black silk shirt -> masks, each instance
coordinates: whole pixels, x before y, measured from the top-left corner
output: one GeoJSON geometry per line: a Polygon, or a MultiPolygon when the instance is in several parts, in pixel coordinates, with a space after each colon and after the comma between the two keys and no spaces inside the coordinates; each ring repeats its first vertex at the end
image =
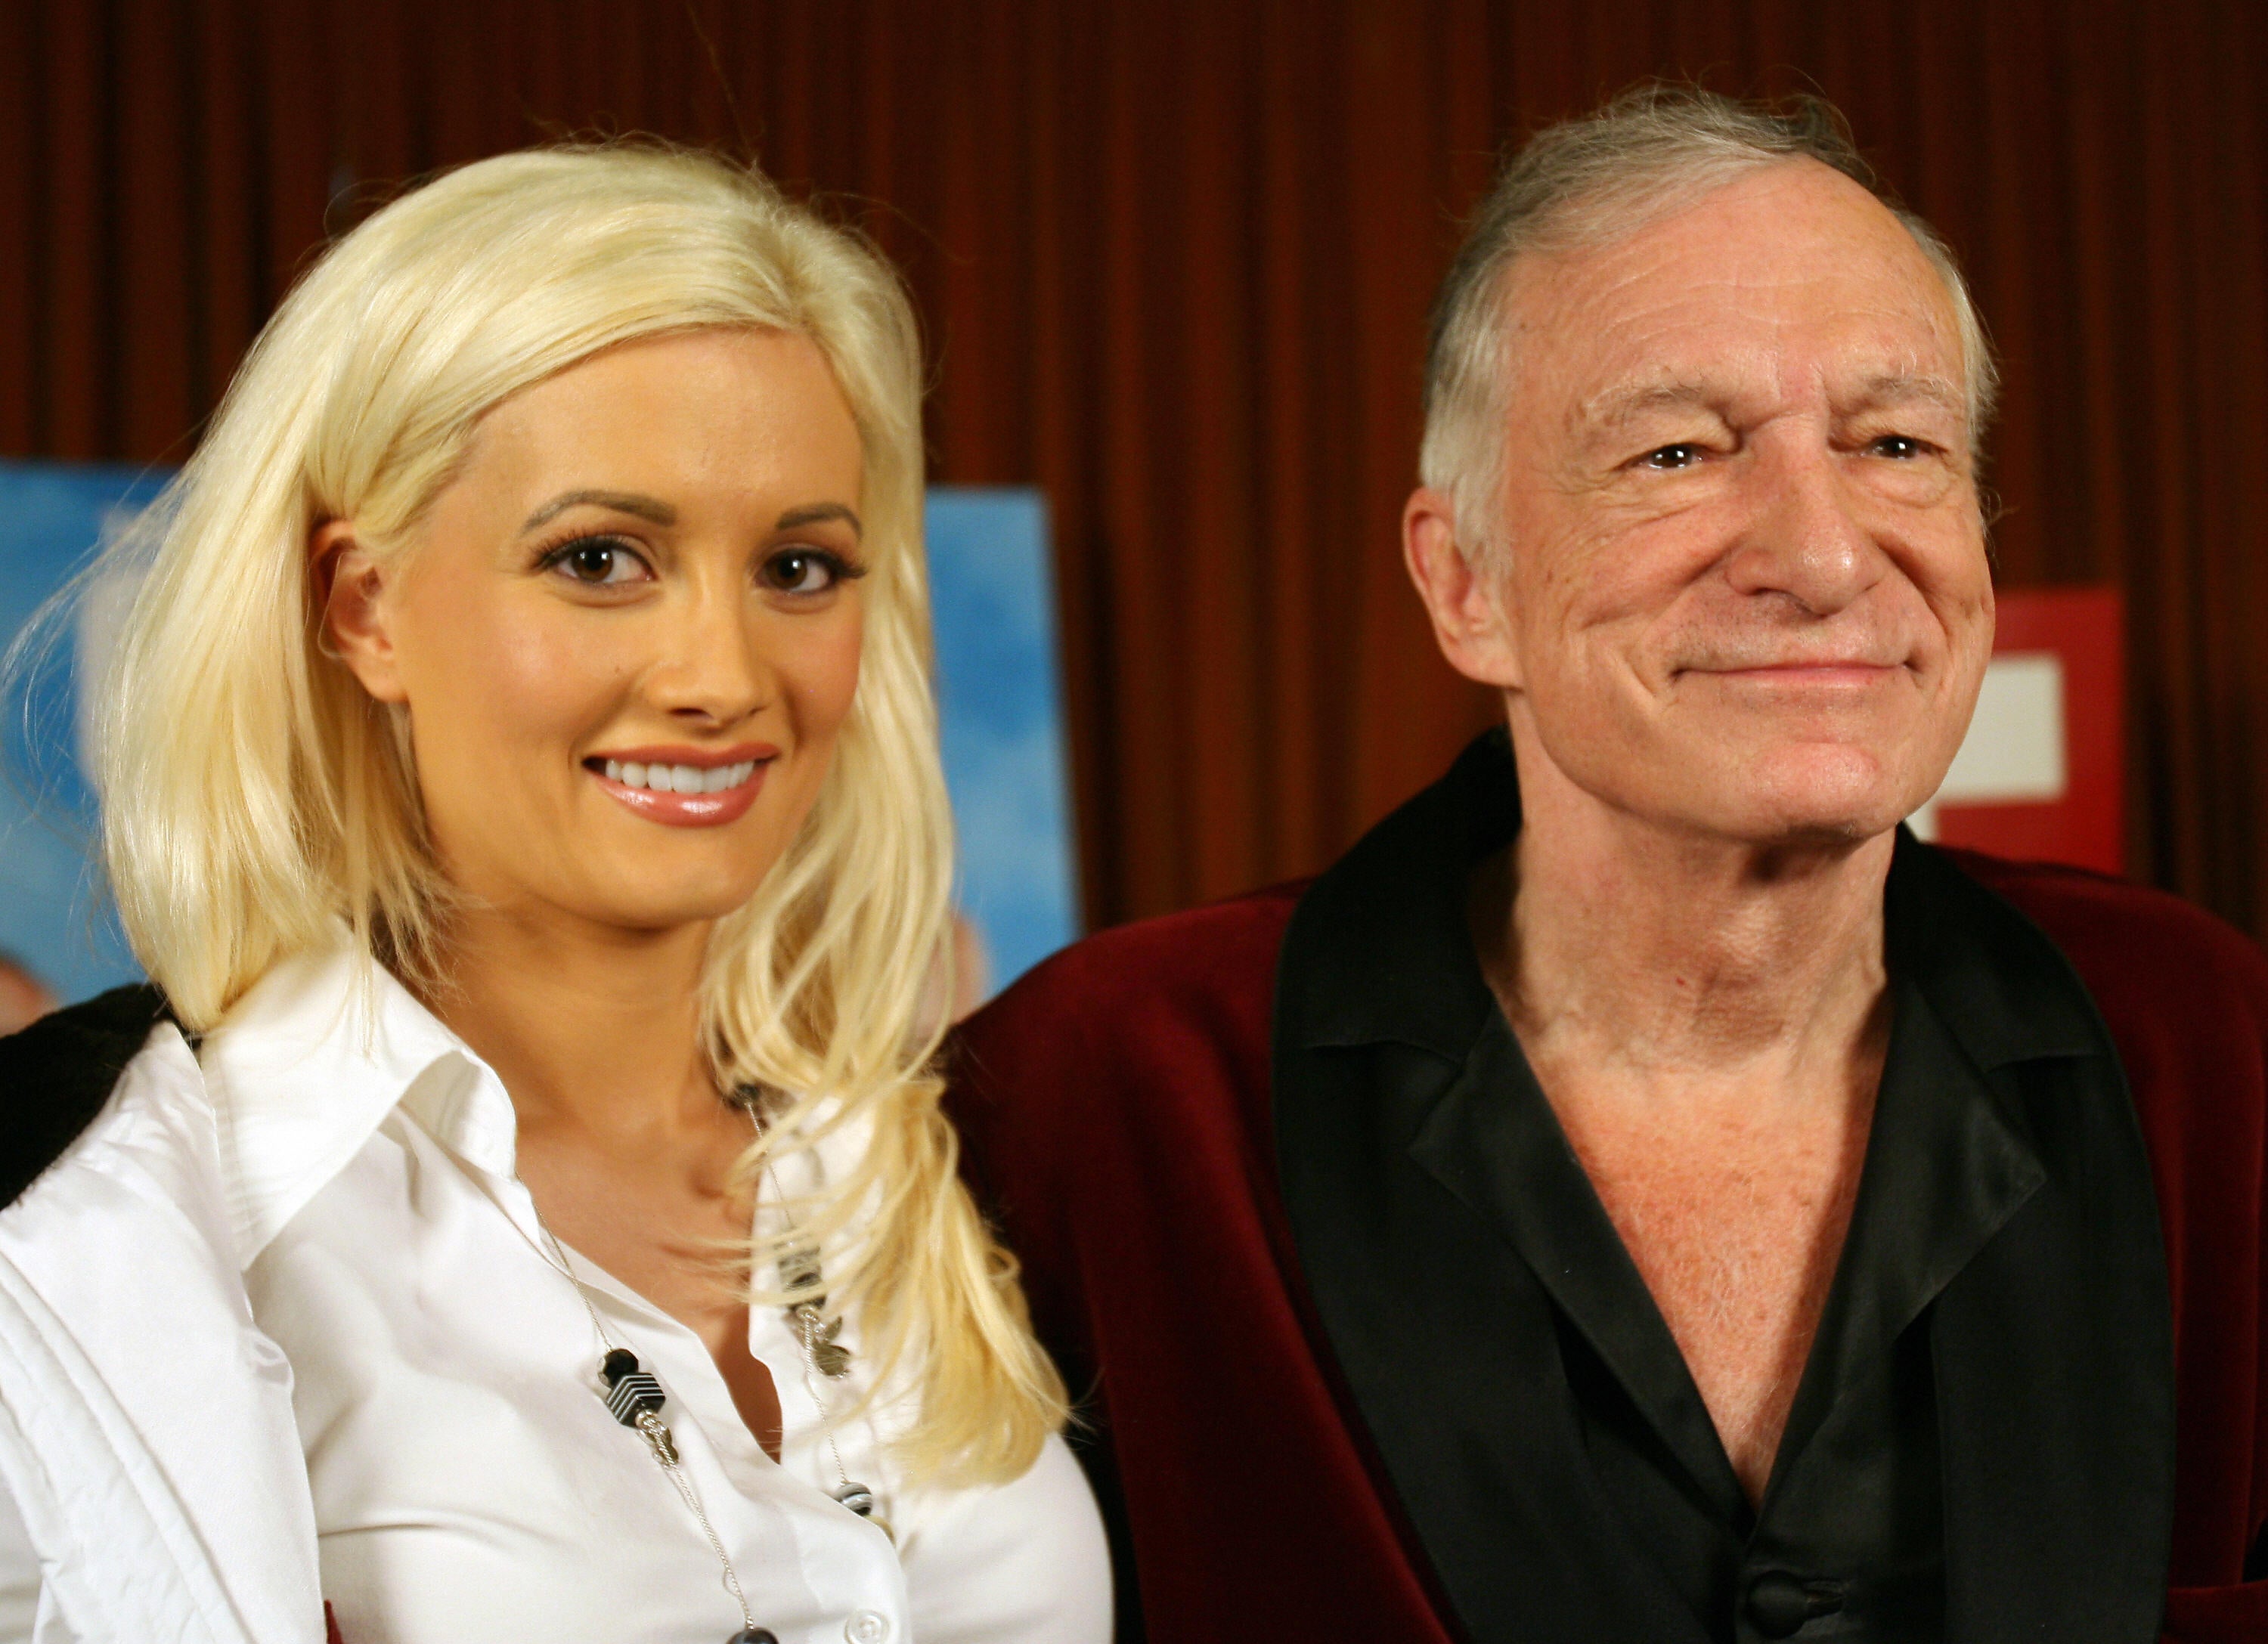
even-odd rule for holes
{"type": "Polygon", "coordinates": [[[1273,1116],[1283,1198],[1322,1327],[1408,1519],[1466,1633],[1482,1644],[1720,1644],[1727,1640],[1928,1640],[2054,1635],[2059,1644],[2136,1637],[2158,1596],[2171,1430],[2166,1286],[2146,1152],[2108,1038],[2075,974],[2044,937],[1911,838],[1901,838],[1884,895],[1891,1035],[1850,1229],[1762,1503],[1749,1506],[1678,1348],[1481,975],[1464,912],[1472,869],[1518,831],[1518,785],[1502,735],[1476,744],[1445,782],[1368,838],[1302,899],[1278,962],[1273,1116]],[[2090,1583],[2121,1595],[2114,1605],[2077,1601],[2090,1583]]]}
{"type": "Polygon", "coordinates": [[[1500,1016],[1475,1046],[1471,1098],[1501,1109],[1484,1144],[1488,1168],[1503,1172],[1510,1233],[1549,1290],[1571,1398],[1585,1449],[1614,1509],[1712,1640],[1745,1637],[1934,1641],[1944,1634],[1943,1541],[1937,1427],[1925,1316],[1938,1290],[2013,1208],[2027,1177],[2004,1132],[1965,1121],[1976,1101],[1975,1080],[1918,989],[1896,987],[1892,1034],[1859,1194],[1842,1257],[1761,1507],[1749,1503],[1674,1340],[1500,1016]]]}

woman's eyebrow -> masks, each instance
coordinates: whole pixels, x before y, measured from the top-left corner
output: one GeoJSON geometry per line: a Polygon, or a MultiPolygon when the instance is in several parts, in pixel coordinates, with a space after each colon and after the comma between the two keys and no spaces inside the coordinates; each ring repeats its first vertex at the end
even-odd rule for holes
{"type": "Polygon", "coordinates": [[[664,526],[676,524],[677,511],[668,503],[646,495],[589,489],[579,489],[562,494],[534,510],[523,524],[522,535],[534,531],[568,510],[579,505],[594,505],[629,514],[664,526]]]}
{"type": "Polygon", "coordinates": [[[827,520],[836,520],[846,523],[854,532],[863,536],[863,525],[855,511],[842,503],[822,503],[792,509],[779,515],[775,529],[784,530],[827,520]]]}

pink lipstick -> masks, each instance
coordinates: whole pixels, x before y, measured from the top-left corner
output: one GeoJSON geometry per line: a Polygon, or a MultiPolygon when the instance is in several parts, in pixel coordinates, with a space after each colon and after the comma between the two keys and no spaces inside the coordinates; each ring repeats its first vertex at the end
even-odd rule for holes
{"type": "Polygon", "coordinates": [[[760,793],[769,766],[780,756],[777,749],[769,745],[754,744],[724,749],[652,746],[611,751],[585,759],[584,767],[612,798],[644,818],[673,826],[716,826],[731,823],[747,813],[760,793]]]}

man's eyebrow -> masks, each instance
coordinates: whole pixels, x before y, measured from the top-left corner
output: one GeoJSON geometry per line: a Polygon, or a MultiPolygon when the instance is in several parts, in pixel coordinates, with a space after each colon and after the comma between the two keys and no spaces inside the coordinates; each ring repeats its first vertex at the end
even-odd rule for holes
{"type": "Polygon", "coordinates": [[[664,526],[675,525],[678,517],[674,506],[646,495],[592,489],[580,489],[562,494],[538,508],[526,519],[520,531],[523,535],[534,531],[571,508],[585,505],[597,506],[637,517],[664,526]]]}
{"type": "MultiPolygon", "coordinates": [[[[1612,429],[1660,411],[1698,410],[1718,414],[1726,396],[1706,384],[1690,382],[1626,386],[1604,392],[1583,405],[1584,421],[1612,429]]],[[[1852,400],[1855,409],[1922,402],[1965,416],[1969,409],[1968,397],[1957,383],[1941,375],[1888,371],[1867,379],[1852,400]]]]}
{"type": "Polygon", "coordinates": [[[1888,406],[1921,401],[1966,417],[1970,409],[1968,396],[1955,382],[1940,375],[1893,371],[1867,379],[1856,402],[1862,407],[1888,406]]]}
{"type": "Polygon", "coordinates": [[[1718,410],[1725,396],[1707,385],[1695,383],[1670,383],[1626,386],[1608,391],[1588,400],[1582,407],[1584,422],[1615,428],[1652,413],[1665,410],[1718,410]]]}
{"type": "Polygon", "coordinates": [[[788,510],[778,517],[775,529],[785,531],[807,525],[833,520],[847,524],[854,533],[863,536],[863,525],[857,513],[846,505],[836,503],[821,503],[788,510]]]}

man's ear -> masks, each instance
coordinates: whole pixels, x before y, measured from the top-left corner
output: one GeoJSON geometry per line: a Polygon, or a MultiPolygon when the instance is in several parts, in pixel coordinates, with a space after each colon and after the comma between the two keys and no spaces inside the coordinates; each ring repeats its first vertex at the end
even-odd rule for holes
{"type": "Polygon", "coordinates": [[[1420,487],[1405,503],[1403,534],[1405,565],[1431,619],[1440,648],[1451,664],[1469,679],[1504,689],[1520,689],[1522,680],[1516,642],[1505,604],[1502,577],[1484,566],[1476,568],[1457,544],[1454,503],[1448,495],[1420,487]]]}
{"type": "Polygon", "coordinates": [[[387,584],[372,558],[356,541],[352,522],[334,520],[317,527],[310,540],[310,570],[322,609],[319,648],[343,663],[373,699],[385,703],[406,701],[389,623],[391,613],[387,584]]]}

